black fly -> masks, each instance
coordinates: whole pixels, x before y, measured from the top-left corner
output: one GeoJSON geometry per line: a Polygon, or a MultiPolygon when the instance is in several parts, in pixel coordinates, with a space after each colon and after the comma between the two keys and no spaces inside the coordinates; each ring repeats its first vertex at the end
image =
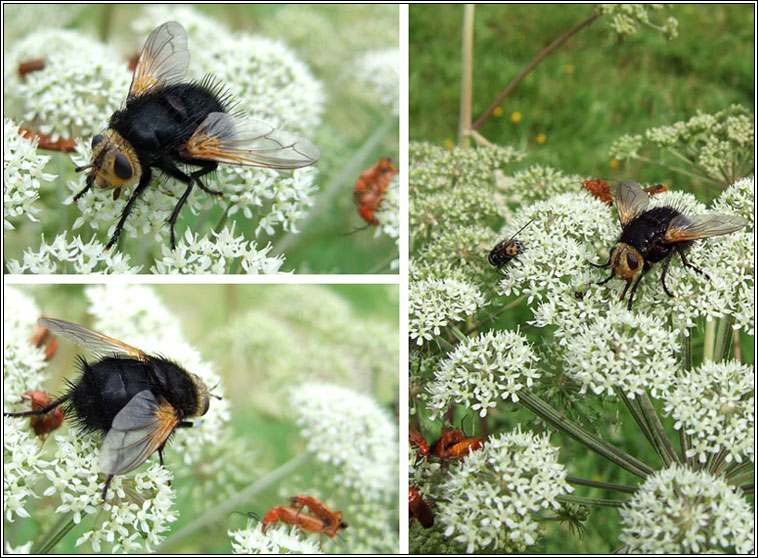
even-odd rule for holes
{"type": "Polygon", "coordinates": [[[228,114],[231,107],[230,95],[209,77],[197,83],[182,82],[187,70],[190,58],[185,30],[179,23],[171,21],[159,26],[149,36],[139,56],[124,108],[112,114],[108,129],[92,138],[92,162],[76,171],[90,169],[84,189],[73,197],[76,202],[95,184],[102,188],[114,188],[114,200],[124,187],[137,184],[106,247],[107,251],[116,243],[135,202],[148,186],[154,168],[188,185],[169,218],[172,249],[175,245],[174,225],[180,211],[195,185],[211,195],[223,196],[222,192],[209,189],[200,178],[216,169],[219,163],[265,167],[276,169],[293,169],[314,164],[320,156],[319,150],[309,141],[283,130],[276,130],[266,123],[243,117],[240,113],[228,114]],[[198,168],[188,173],[180,169],[179,164],[198,168]]]}
{"type": "Polygon", "coordinates": [[[733,215],[712,214],[687,216],[671,206],[660,206],[648,210],[649,194],[633,181],[622,181],[615,194],[622,231],[620,238],[611,250],[608,263],[600,265],[591,263],[595,267],[612,269],[611,276],[597,284],[604,284],[614,277],[624,279],[627,283],[620,297],[622,301],[631,285],[632,287],[627,307],[631,309],[635,292],[642,278],[651,268],[653,263],[663,261],[661,282],[667,295],[674,296],[668,289],[665,282],[666,273],[675,252],[679,254],[683,265],[707,277],[706,273],[687,261],[685,252],[697,239],[733,233],[748,224],[743,218],[733,215]]]}
{"type": "Polygon", "coordinates": [[[112,479],[116,475],[125,474],[141,465],[156,451],[163,466],[163,449],[176,427],[191,427],[193,423],[184,419],[204,415],[209,409],[211,393],[201,379],[170,360],[147,354],[122,342],[73,323],[57,319],[41,318],[38,323],[56,334],[100,355],[100,360],[89,362],[79,356],[81,375],[76,382],[69,382],[69,389],[60,397],[38,410],[4,414],[13,417],[44,416],[65,404],[66,421],[72,419],[83,431],[101,432],[104,436],[99,455],[99,467],[107,476],[103,492],[104,502],[112,479]]]}

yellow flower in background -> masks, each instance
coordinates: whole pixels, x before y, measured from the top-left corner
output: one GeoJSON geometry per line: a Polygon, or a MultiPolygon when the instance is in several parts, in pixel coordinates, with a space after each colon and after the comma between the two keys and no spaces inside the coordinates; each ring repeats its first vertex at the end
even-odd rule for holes
{"type": "Polygon", "coordinates": [[[572,64],[567,64],[563,66],[563,72],[570,75],[574,73],[574,65],[572,64]]]}
{"type": "Polygon", "coordinates": [[[613,158],[609,163],[610,168],[616,169],[619,165],[619,161],[615,158],[613,158]]]}
{"type": "Polygon", "coordinates": [[[443,143],[444,147],[448,150],[453,150],[455,146],[455,142],[451,139],[450,138],[446,138],[443,143]]]}
{"type": "Polygon", "coordinates": [[[518,123],[521,121],[522,117],[521,113],[518,111],[514,111],[511,115],[510,119],[512,123],[518,123]]]}
{"type": "Polygon", "coordinates": [[[502,107],[498,106],[493,111],[493,115],[496,117],[500,117],[502,116],[504,111],[503,111],[502,107]]]}
{"type": "Polygon", "coordinates": [[[538,133],[536,137],[536,141],[538,144],[542,144],[545,143],[546,139],[547,139],[546,134],[542,133],[538,133]]]}

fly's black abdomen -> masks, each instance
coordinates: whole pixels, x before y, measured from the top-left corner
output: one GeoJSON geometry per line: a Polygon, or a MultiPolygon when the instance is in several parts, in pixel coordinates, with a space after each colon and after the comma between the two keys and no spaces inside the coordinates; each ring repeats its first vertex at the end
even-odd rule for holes
{"type": "Polygon", "coordinates": [[[149,166],[165,156],[175,156],[197,128],[211,112],[225,112],[225,107],[217,92],[203,84],[187,83],[171,85],[129,100],[124,110],[115,113],[109,125],[134,147],[143,163],[149,166]]]}
{"type": "Polygon", "coordinates": [[[664,241],[665,234],[672,219],[681,213],[670,207],[662,206],[645,211],[630,221],[624,228],[619,242],[630,245],[637,249],[649,262],[654,263],[663,259],[672,251],[673,245],[664,241]]]}
{"type": "Polygon", "coordinates": [[[92,364],[80,359],[83,374],[71,390],[71,398],[67,409],[69,416],[73,411],[73,416],[85,430],[106,431],[110,429],[113,420],[120,410],[138,393],[145,390],[151,390],[153,386],[147,365],[135,359],[112,357],[106,357],[92,364]]]}

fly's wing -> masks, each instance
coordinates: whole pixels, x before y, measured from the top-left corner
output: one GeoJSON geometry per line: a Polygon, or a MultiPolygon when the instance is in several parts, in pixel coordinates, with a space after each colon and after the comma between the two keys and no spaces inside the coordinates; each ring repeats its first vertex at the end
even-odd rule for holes
{"type": "Polygon", "coordinates": [[[165,443],[179,422],[179,413],[168,403],[163,400],[160,404],[154,394],[147,389],[136,394],[117,414],[100,448],[99,461],[101,470],[108,475],[124,474],[138,467],[165,443]]]}
{"type": "Polygon", "coordinates": [[[663,238],[668,242],[680,242],[690,240],[727,234],[737,231],[747,225],[747,220],[739,216],[734,215],[712,214],[703,214],[705,215],[690,216],[678,215],[671,220],[663,238]]]}
{"type": "Polygon", "coordinates": [[[624,225],[637,215],[642,212],[647,208],[649,201],[649,195],[642,189],[638,183],[630,180],[624,180],[616,189],[615,195],[620,222],[624,225]]]}
{"type": "Polygon", "coordinates": [[[264,167],[276,169],[293,169],[313,165],[320,157],[320,150],[309,141],[292,133],[282,130],[277,130],[270,125],[257,120],[247,118],[237,119],[224,112],[215,112],[209,114],[196,130],[184,147],[184,156],[194,159],[202,159],[231,164],[264,167]]]}
{"type": "Polygon", "coordinates": [[[91,330],[81,325],[63,320],[48,318],[39,318],[38,323],[52,332],[96,354],[105,356],[114,354],[129,356],[141,360],[147,360],[147,356],[141,351],[120,341],[91,330]]]}
{"type": "Polygon", "coordinates": [[[156,28],[147,39],[140,54],[134,73],[127,99],[142,95],[155,88],[180,81],[186,74],[190,58],[185,30],[180,24],[174,21],[169,21],[156,28]]]}

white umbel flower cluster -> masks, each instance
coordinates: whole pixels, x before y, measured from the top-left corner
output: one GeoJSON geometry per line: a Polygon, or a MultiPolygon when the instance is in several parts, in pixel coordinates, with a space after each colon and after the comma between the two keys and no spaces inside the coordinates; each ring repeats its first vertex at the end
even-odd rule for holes
{"type": "Polygon", "coordinates": [[[658,317],[633,312],[617,306],[615,312],[597,316],[591,321],[571,327],[571,334],[564,339],[565,372],[581,387],[581,392],[590,391],[598,395],[613,395],[616,388],[620,389],[631,399],[648,392],[657,397],[671,385],[677,372],[677,358],[680,348],[679,333],[667,327],[667,322],[658,317]]]}
{"type": "Polygon", "coordinates": [[[8,272],[16,274],[25,273],[43,274],[62,273],[78,273],[82,274],[95,273],[116,274],[137,273],[141,270],[141,266],[130,266],[130,255],[119,252],[105,251],[105,245],[93,238],[87,243],[78,235],[69,240],[66,231],[56,236],[52,242],[48,243],[42,234],[40,248],[36,251],[29,249],[25,250],[21,261],[11,259],[6,262],[8,272]]]}
{"type": "Polygon", "coordinates": [[[336,482],[367,496],[369,500],[376,499],[393,491],[397,465],[397,429],[394,423],[372,398],[342,387],[330,384],[305,383],[291,391],[291,407],[295,411],[302,438],[307,441],[307,447],[319,460],[333,465],[336,482]]]}
{"type": "Polygon", "coordinates": [[[409,288],[410,339],[416,340],[417,345],[422,345],[442,333],[442,329],[456,322],[462,322],[469,316],[475,314],[486,302],[484,297],[478,288],[468,283],[452,279],[431,279],[412,282],[409,288]]]}
{"type": "Polygon", "coordinates": [[[472,453],[455,468],[441,486],[436,518],[446,526],[444,535],[466,545],[467,553],[485,550],[501,553],[519,553],[536,542],[539,532],[539,522],[535,515],[544,510],[559,509],[558,497],[570,493],[572,489],[565,480],[566,470],[557,460],[559,449],[551,445],[548,436],[537,436],[519,431],[489,437],[483,449],[472,453]]]}
{"type": "Polygon", "coordinates": [[[367,52],[359,57],[354,64],[353,73],[357,82],[371,91],[379,103],[389,108],[392,115],[397,116],[399,112],[399,52],[397,48],[367,52]]]}
{"type": "Polygon", "coordinates": [[[45,497],[57,494],[61,501],[55,511],[61,514],[71,513],[75,524],[81,523],[86,516],[96,516],[102,509],[103,517],[77,539],[76,547],[88,542],[94,552],[101,552],[104,544],[114,552],[144,551],[152,552],[163,539],[163,534],[179,516],[173,509],[174,493],[169,485],[173,474],[153,461],[147,469],[127,475],[117,475],[113,479],[106,502],[102,504],[102,493],[103,485],[98,462],[100,440],[94,435],[83,435],[70,428],[67,432],[56,436],[55,441],[57,448],[53,467],[45,472],[51,484],[44,493],[45,497]]]}
{"type": "Polygon", "coordinates": [[[323,553],[316,544],[308,540],[301,538],[299,530],[283,525],[269,527],[264,534],[261,529],[261,522],[251,520],[244,529],[227,532],[232,539],[231,546],[234,554],[301,554],[314,555],[323,553]]]}
{"type": "Polygon", "coordinates": [[[718,553],[755,554],[754,513],[739,490],[705,471],[694,471],[684,466],[674,465],[649,477],[620,512],[622,528],[620,538],[626,552],[632,554],[701,554],[718,553]]]}
{"type": "Polygon", "coordinates": [[[456,348],[443,362],[441,367],[435,371],[434,379],[427,388],[431,395],[428,405],[432,417],[441,416],[446,412],[451,404],[458,403],[479,413],[480,417],[485,417],[490,409],[495,407],[500,400],[518,402],[518,391],[531,387],[540,376],[540,371],[534,367],[538,359],[531,346],[520,333],[511,331],[489,332],[470,338],[460,344],[456,348]]]}
{"type": "Polygon", "coordinates": [[[177,242],[176,248],[172,250],[167,244],[161,248],[162,256],[151,268],[151,273],[168,274],[186,274],[229,273],[239,258],[238,265],[248,274],[268,274],[277,273],[284,262],[283,256],[275,257],[267,256],[272,248],[270,244],[259,251],[254,241],[247,242],[243,235],[234,235],[234,224],[231,229],[225,227],[219,233],[211,232],[212,237],[193,234],[189,228],[177,242]]]}
{"type": "Polygon", "coordinates": [[[44,172],[44,168],[49,161],[51,157],[38,154],[36,141],[31,141],[18,134],[18,125],[10,119],[4,118],[3,123],[3,203],[4,230],[15,229],[11,221],[24,216],[32,221],[37,221],[36,215],[41,210],[33,205],[39,196],[39,190],[42,182],[50,182],[57,177],[52,174],[44,172]]]}
{"type": "Polygon", "coordinates": [[[46,61],[43,69],[28,73],[22,81],[17,74],[8,74],[4,90],[12,114],[16,115],[36,131],[50,135],[53,142],[59,138],[88,138],[101,131],[111,114],[124,103],[131,78],[126,61],[121,59],[104,44],[75,31],[54,29],[44,29],[31,33],[13,45],[6,58],[6,66],[16,70],[19,63],[29,59],[42,58],[46,61]]]}
{"type": "Polygon", "coordinates": [[[676,379],[675,388],[665,395],[665,410],[675,421],[674,428],[688,434],[689,448],[686,455],[688,459],[696,457],[700,463],[706,463],[708,456],[723,453],[725,462],[754,461],[754,432],[755,422],[754,389],[754,372],[753,367],[734,362],[715,363],[711,361],[702,364],[699,368],[676,379]]]}
{"type": "MultiPolygon", "coordinates": [[[[29,410],[29,404],[19,405],[23,393],[29,390],[39,390],[45,388],[45,375],[44,350],[31,346],[30,340],[40,313],[33,301],[15,288],[6,287],[4,295],[3,344],[3,410],[10,412],[29,410]]],[[[30,517],[26,507],[29,498],[40,496],[32,491],[51,464],[42,456],[40,440],[30,428],[28,419],[3,417],[3,505],[5,518],[11,522],[17,517],[30,517]]]]}
{"type": "Polygon", "coordinates": [[[291,406],[308,449],[320,463],[309,476],[298,481],[298,489],[318,497],[333,509],[340,509],[349,527],[341,536],[339,543],[345,551],[362,554],[398,553],[399,547],[396,525],[397,511],[397,479],[398,473],[397,424],[371,397],[334,384],[305,383],[291,391],[291,406]]]}

